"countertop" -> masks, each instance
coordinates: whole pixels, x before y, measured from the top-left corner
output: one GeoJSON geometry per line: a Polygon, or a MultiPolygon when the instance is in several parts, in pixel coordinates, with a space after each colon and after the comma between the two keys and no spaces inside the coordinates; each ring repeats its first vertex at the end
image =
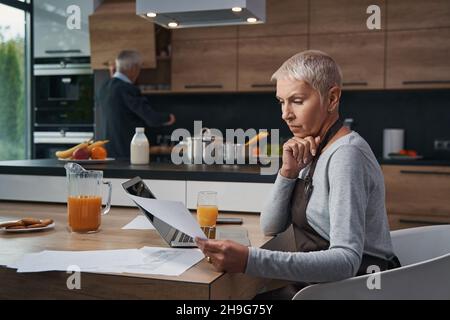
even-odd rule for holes
{"type": "MultiPolygon", "coordinates": [[[[139,176],[144,179],[180,180],[205,181],[242,182],[265,183],[273,183],[277,175],[261,175],[261,166],[257,165],[178,165],[167,163],[154,163],[152,162],[148,165],[131,165],[127,160],[113,160],[115,161],[99,164],[83,164],[84,167],[91,170],[103,170],[105,178],[123,178],[127,179],[135,176],[139,176]]],[[[56,159],[40,159],[36,160],[0,161],[0,174],[59,176],[66,176],[64,167],[65,163],[56,159]]],[[[429,159],[413,160],[393,160],[377,159],[381,165],[443,166],[450,166],[450,160],[433,160],[429,159]]]]}
{"type": "MultiPolygon", "coordinates": [[[[113,160],[115,161],[99,164],[82,164],[86,169],[93,170],[103,170],[105,178],[124,178],[126,179],[138,176],[145,179],[180,180],[203,181],[244,182],[271,183],[275,181],[276,175],[260,175],[261,166],[257,165],[178,165],[167,163],[151,163],[148,165],[131,165],[129,161],[121,160],[113,160]]],[[[38,159],[35,160],[0,161],[0,174],[66,176],[64,166],[66,162],[60,161],[56,159],[38,159]]]]}

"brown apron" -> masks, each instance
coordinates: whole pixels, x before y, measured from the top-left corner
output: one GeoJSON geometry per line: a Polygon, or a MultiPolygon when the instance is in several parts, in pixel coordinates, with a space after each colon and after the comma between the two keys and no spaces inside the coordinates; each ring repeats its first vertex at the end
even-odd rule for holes
{"type": "MultiPolygon", "coordinates": [[[[291,198],[291,212],[295,243],[297,251],[304,252],[327,250],[330,245],[329,241],[325,239],[312,228],[307,221],[306,211],[313,189],[313,176],[318,159],[323,148],[339,130],[342,126],[342,120],[337,120],[328,131],[318,147],[316,155],[311,163],[307,174],[304,179],[297,179],[291,198]]],[[[395,256],[388,260],[365,254],[363,254],[362,261],[357,275],[366,275],[367,267],[371,265],[378,265],[382,271],[401,266],[398,260],[395,256]]]]}

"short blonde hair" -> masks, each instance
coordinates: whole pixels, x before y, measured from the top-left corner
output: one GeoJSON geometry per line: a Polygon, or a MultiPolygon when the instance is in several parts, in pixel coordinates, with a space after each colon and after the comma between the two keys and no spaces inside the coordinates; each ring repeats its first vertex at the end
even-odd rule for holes
{"type": "Polygon", "coordinates": [[[297,80],[301,80],[306,82],[319,92],[321,100],[327,97],[329,89],[334,86],[342,87],[342,73],[340,68],[333,58],[321,51],[315,50],[308,50],[299,53],[286,60],[276,72],[272,75],[271,80],[274,81],[287,78],[297,80]]]}

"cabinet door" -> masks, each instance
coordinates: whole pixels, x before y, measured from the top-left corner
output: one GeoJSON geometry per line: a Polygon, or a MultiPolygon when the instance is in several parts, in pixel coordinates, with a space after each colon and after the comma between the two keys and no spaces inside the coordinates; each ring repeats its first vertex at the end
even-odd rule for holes
{"type": "Polygon", "coordinates": [[[118,14],[112,14],[94,14],[89,17],[90,38],[91,46],[91,64],[93,69],[108,69],[108,62],[113,62],[121,50],[136,50],[142,55],[143,61],[143,68],[156,68],[156,63],[155,42],[154,25],[150,22],[132,13],[118,14]]]}
{"type": "Polygon", "coordinates": [[[264,204],[273,186],[271,183],[252,183],[230,182],[195,181],[187,181],[186,187],[187,201],[186,205],[188,209],[196,209],[197,205],[197,196],[200,191],[209,190],[218,192],[218,206],[220,211],[249,212],[261,212],[264,204]]]}
{"type": "Polygon", "coordinates": [[[310,2],[310,33],[314,34],[319,33],[326,33],[365,32],[380,32],[380,30],[368,30],[366,22],[370,15],[366,13],[367,9],[370,5],[378,5],[381,10],[381,30],[385,29],[385,0],[314,0],[310,2]]]}
{"type": "Polygon", "coordinates": [[[450,217],[450,167],[411,166],[382,165],[386,188],[386,207],[389,214],[409,214],[423,216],[441,216],[450,217]]]}
{"type": "Polygon", "coordinates": [[[387,8],[387,30],[418,29],[437,27],[450,27],[450,1],[446,0],[430,0],[426,1],[420,0],[396,0],[392,1],[388,1],[387,8]]]}
{"type": "Polygon", "coordinates": [[[264,24],[248,25],[239,26],[239,37],[242,38],[247,37],[270,36],[276,36],[299,35],[307,33],[308,13],[308,0],[266,0],[266,21],[264,24]]]}
{"type": "Polygon", "coordinates": [[[306,49],[307,45],[307,36],[290,36],[288,37],[271,37],[249,38],[240,38],[238,50],[239,51],[238,88],[239,91],[274,91],[277,86],[270,82],[271,75],[279,68],[284,61],[293,55],[306,49]]]}
{"type": "Polygon", "coordinates": [[[92,0],[46,0],[44,1],[33,1],[33,14],[34,20],[33,24],[34,36],[34,58],[40,58],[90,56],[89,30],[88,25],[88,17],[94,10],[94,4],[92,0]],[[67,10],[70,5],[75,5],[80,8],[81,22],[80,29],[69,29],[67,25],[67,20],[69,16],[67,10]]]}
{"type": "Polygon", "coordinates": [[[172,30],[172,41],[189,40],[214,39],[231,39],[237,37],[237,26],[223,26],[221,27],[210,27],[188,28],[184,28],[180,29],[172,30]]]}
{"type": "Polygon", "coordinates": [[[343,75],[343,89],[381,89],[384,85],[384,33],[359,33],[357,34],[311,35],[310,40],[310,49],[320,50],[325,52],[335,59],[341,68],[343,75]]]}
{"type": "Polygon", "coordinates": [[[196,92],[215,91],[236,91],[237,59],[237,39],[212,39],[210,40],[199,40],[177,41],[173,41],[172,66],[172,91],[196,92]]]}
{"type": "Polygon", "coordinates": [[[450,88],[450,28],[443,28],[441,29],[418,30],[412,31],[397,31],[387,32],[387,51],[386,70],[387,74],[386,83],[387,88],[450,88]]]}

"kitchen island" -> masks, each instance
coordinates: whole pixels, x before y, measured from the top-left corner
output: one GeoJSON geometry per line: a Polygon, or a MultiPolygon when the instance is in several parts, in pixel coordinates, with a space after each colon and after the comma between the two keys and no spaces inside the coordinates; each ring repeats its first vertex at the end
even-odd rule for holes
{"type": "MultiPolygon", "coordinates": [[[[276,175],[261,175],[261,166],[255,165],[176,165],[168,163],[151,163],[147,165],[131,165],[127,160],[116,160],[108,163],[83,165],[90,170],[103,170],[105,180],[111,180],[113,185],[112,204],[116,206],[134,206],[121,187],[121,183],[136,176],[140,176],[152,190],[156,197],[160,199],[181,201],[190,209],[196,209],[197,195],[199,191],[211,190],[218,191],[219,209],[223,211],[254,212],[260,212],[275,180],[276,175]]],[[[36,160],[0,161],[0,200],[33,201],[65,203],[66,199],[65,162],[54,159],[36,160]]],[[[379,159],[387,182],[394,180],[398,182],[411,175],[410,170],[421,172],[413,176],[420,178],[436,176],[436,171],[446,171],[440,174],[439,181],[432,183],[437,189],[441,190],[440,183],[446,183],[447,170],[450,166],[450,160],[385,160],[379,159]],[[393,170],[399,172],[400,177],[391,180],[393,170]]],[[[387,185],[387,192],[397,189],[387,185]]],[[[388,209],[390,209],[389,201],[392,197],[388,196],[388,209]]],[[[412,185],[410,180],[406,185],[412,185]]]]}
{"type": "MultiPolygon", "coordinates": [[[[254,212],[260,212],[264,201],[276,177],[275,175],[261,175],[261,166],[255,165],[176,165],[165,163],[151,163],[147,165],[131,165],[129,161],[115,160],[110,162],[95,164],[82,164],[87,170],[103,170],[105,180],[111,181],[113,185],[112,204],[116,206],[135,206],[127,197],[121,186],[123,182],[136,176],[140,176],[147,184],[158,199],[180,201],[186,204],[189,209],[196,209],[197,196],[198,192],[204,190],[213,190],[218,192],[219,209],[225,211],[254,212]]],[[[36,160],[0,161],[0,200],[32,201],[66,203],[66,197],[65,162],[54,159],[36,160]]]]}

